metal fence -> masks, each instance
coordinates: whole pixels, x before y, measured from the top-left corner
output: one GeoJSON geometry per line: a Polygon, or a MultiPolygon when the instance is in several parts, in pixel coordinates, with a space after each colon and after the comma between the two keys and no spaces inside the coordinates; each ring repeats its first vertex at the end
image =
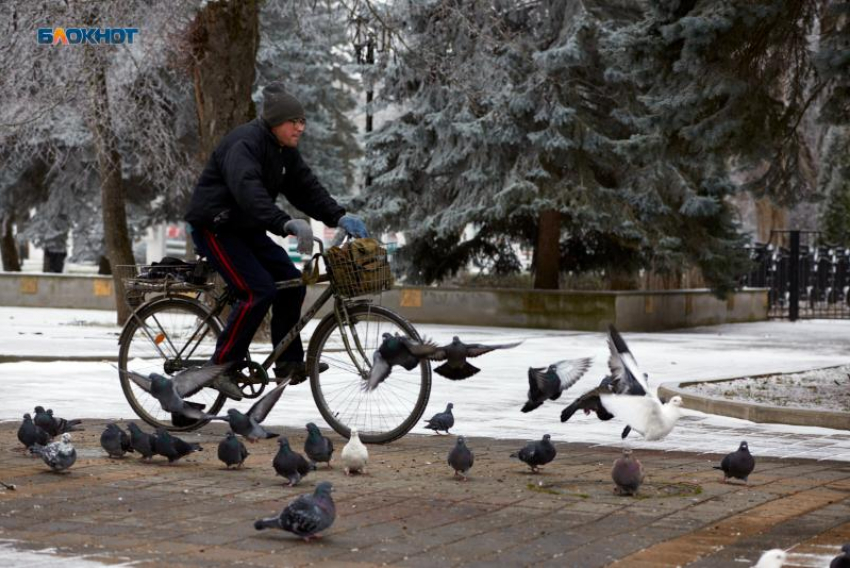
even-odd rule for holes
{"type": "Polygon", "coordinates": [[[745,279],[745,286],[769,288],[769,317],[794,320],[819,318],[850,319],[850,248],[825,244],[819,231],[773,231],[769,242],[756,244],[750,248],[750,255],[754,263],[754,269],[745,279]]]}

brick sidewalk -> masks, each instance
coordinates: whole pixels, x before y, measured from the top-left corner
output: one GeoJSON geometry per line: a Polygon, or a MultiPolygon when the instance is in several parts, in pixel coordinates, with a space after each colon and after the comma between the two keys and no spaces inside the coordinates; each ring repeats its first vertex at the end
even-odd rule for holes
{"type": "MultiPolygon", "coordinates": [[[[184,439],[201,442],[206,450],[170,467],[162,457],[147,465],[132,456],[119,461],[106,458],[98,443],[104,421],[86,421],[86,431],[74,436],[79,458],[69,474],[52,474],[40,461],[24,455],[15,436],[17,424],[0,424],[0,481],[17,484],[17,491],[0,490],[0,539],[19,540],[18,546],[33,548],[57,547],[61,553],[112,563],[133,560],[136,566],[292,566],[309,564],[442,566],[527,565],[594,567],[614,563],[631,568],[679,566],[717,567],[753,563],[764,549],[793,547],[791,566],[813,566],[810,555],[835,555],[843,542],[850,542],[850,463],[759,458],[749,487],[721,484],[719,472],[710,468],[720,457],[675,452],[635,451],[650,476],[639,498],[614,496],[609,467],[618,454],[617,449],[558,443],[559,457],[539,475],[531,475],[523,464],[507,457],[525,442],[474,438],[467,440],[477,459],[469,483],[455,482],[445,461],[455,436],[409,436],[388,446],[371,446],[369,475],[346,478],[339,467],[312,472],[298,488],[286,488],[270,465],[277,445],[273,440],[251,445],[245,471],[224,471],[215,456],[224,427],[208,425],[202,435],[183,435],[184,439]],[[334,482],[338,516],[335,524],[320,541],[305,543],[282,531],[254,531],[253,520],[276,513],[295,496],[312,490],[320,479],[334,482]]],[[[288,436],[294,449],[302,451],[305,432],[277,428],[288,436]]],[[[334,435],[337,456],[345,441],[334,435]]]]}

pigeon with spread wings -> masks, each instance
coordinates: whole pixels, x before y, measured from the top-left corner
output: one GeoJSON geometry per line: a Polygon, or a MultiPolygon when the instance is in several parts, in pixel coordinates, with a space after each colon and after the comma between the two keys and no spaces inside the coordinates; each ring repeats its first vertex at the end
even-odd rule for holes
{"type": "Polygon", "coordinates": [[[435,372],[451,380],[461,380],[471,377],[481,370],[467,362],[467,358],[476,357],[498,349],[510,349],[519,345],[523,342],[493,345],[473,344],[465,344],[455,335],[452,342],[435,350],[428,358],[434,361],[446,361],[445,363],[434,369],[435,372]]]}

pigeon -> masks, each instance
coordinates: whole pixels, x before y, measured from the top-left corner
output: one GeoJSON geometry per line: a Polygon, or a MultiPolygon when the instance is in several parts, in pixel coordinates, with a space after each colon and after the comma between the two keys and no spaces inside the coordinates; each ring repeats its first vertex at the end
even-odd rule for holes
{"type": "Polygon", "coordinates": [[[511,454],[510,457],[517,458],[528,465],[533,473],[539,473],[539,467],[550,463],[555,457],[557,452],[555,446],[551,443],[549,434],[545,434],[540,441],[530,442],[519,451],[511,454]]]}
{"type": "Polygon", "coordinates": [[[278,439],[279,449],[273,460],[273,466],[277,474],[288,479],[288,486],[292,487],[298,484],[302,478],[312,471],[316,471],[316,465],[310,462],[300,454],[291,449],[287,438],[281,437],[278,439]]]}
{"type": "Polygon", "coordinates": [[[622,456],[614,462],[611,474],[613,480],[616,486],[614,492],[619,495],[635,495],[644,479],[645,475],[642,465],[639,460],[632,455],[632,450],[628,449],[623,449],[622,456]]]}
{"type": "Polygon", "coordinates": [[[332,441],[328,438],[322,435],[319,429],[313,422],[306,424],[308,435],[304,447],[304,451],[311,460],[317,463],[322,462],[326,462],[330,467],[330,461],[334,450],[332,441]]]}
{"type": "Polygon", "coordinates": [[[365,473],[365,469],[368,459],[368,451],[365,445],[361,442],[357,428],[352,428],[350,432],[350,437],[348,442],[343,448],[341,452],[341,461],[342,459],[345,474],[348,475],[353,472],[365,473]]]}
{"type": "Polygon", "coordinates": [[[141,458],[150,460],[155,454],[154,446],[156,437],[152,434],[143,431],[134,423],[129,423],[128,428],[130,435],[131,444],[134,450],[140,454],[141,458]]]}
{"type": "Polygon", "coordinates": [[[171,378],[155,373],[145,376],[137,372],[118,370],[128,375],[132,381],[159,401],[162,409],[173,414],[178,414],[195,421],[211,419],[215,418],[198,409],[197,404],[188,404],[182,397],[190,396],[212,382],[228,368],[229,364],[190,368],[183,371],[171,378]]]}
{"type": "Polygon", "coordinates": [[[302,495],[287,505],[279,515],[255,521],[254,526],[256,530],[275,528],[290,532],[302,538],[307,542],[311,539],[319,537],[318,533],[327,529],[334,523],[336,513],[334,502],[331,495],[333,488],[330,482],[325,481],[318,484],[313,494],[302,495]]]}
{"type": "Polygon", "coordinates": [[[433,354],[437,349],[436,344],[429,342],[419,342],[397,334],[384,333],[382,342],[378,349],[373,353],[373,361],[368,380],[364,385],[364,390],[369,391],[373,390],[391,374],[392,367],[399,365],[409,371],[419,365],[421,360],[433,354]]]}
{"type": "Polygon", "coordinates": [[[830,563],[829,568],[850,568],[850,544],[844,544],[842,547],[842,553],[835,557],[830,563]]]}
{"type": "Polygon", "coordinates": [[[130,436],[115,423],[108,423],[100,438],[100,443],[102,447],[107,453],[110,458],[122,458],[126,452],[134,452],[130,436]]]}
{"type": "Polygon", "coordinates": [[[567,422],[577,410],[584,410],[585,414],[595,412],[600,420],[606,421],[611,419],[615,416],[601,404],[600,395],[609,394],[644,396],[649,392],[647,375],[639,371],[637,364],[626,343],[613,325],[609,325],[608,341],[609,351],[609,357],[608,362],[610,374],[602,379],[599,386],[583,394],[561,412],[561,422],[567,422]]]}
{"type": "Polygon", "coordinates": [[[171,435],[165,428],[158,428],[154,440],[153,448],[156,454],[162,455],[167,458],[170,464],[191,453],[197,451],[201,451],[204,449],[197,443],[188,443],[181,439],[171,435]]]}
{"type": "Polygon", "coordinates": [[[741,479],[748,484],[748,477],[754,469],[755,465],[755,460],[749,451],[747,442],[742,440],[737,451],[727,454],[723,459],[720,466],[713,466],[713,468],[724,472],[724,477],[723,482],[726,483],[731,478],[741,479]]]}
{"type": "Polygon", "coordinates": [[[660,440],[664,438],[672,431],[681,415],[682,400],[681,396],[674,396],[665,404],[653,395],[644,396],[622,395],[601,395],[600,400],[602,404],[608,411],[624,420],[629,425],[623,432],[624,437],[631,430],[638,432],[648,441],[660,440]]]}
{"type": "Polygon", "coordinates": [[[435,414],[432,418],[425,421],[427,425],[423,428],[434,430],[437,434],[440,431],[444,431],[447,435],[450,429],[454,424],[454,418],[452,413],[453,403],[449,402],[444,412],[435,414]]]}
{"type": "Polygon", "coordinates": [[[498,349],[505,349],[514,348],[523,342],[495,345],[465,344],[455,335],[452,342],[435,350],[428,358],[435,361],[445,361],[447,362],[434,369],[435,372],[451,380],[462,380],[470,377],[478,373],[480,369],[466,362],[468,357],[476,357],[498,349]]]}
{"type": "Polygon", "coordinates": [[[41,428],[35,425],[29,413],[23,415],[23,421],[17,432],[18,439],[25,447],[29,448],[36,444],[44,446],[50,442],[51,436],[41,428]]]}
{"type": "Polygon", "coordinates": [[[773,549],[767,551],[762,554],[758,562],[754,566],[753,568],[781,568],[787,560],[787,552],[781,549],[773,549]]]}
{"type": "Polygon", "coordinates": [[[30,452],[40,456],[45,463],[54,471],[58,472],[66,470],[72,466],[75,462],[77,457],[76,450],[70,442],[71,437],[69,433],[63,433],[60,441],[51,443],[44,446],[35,443],[30,449],[30,452]]]}
{"type": "Polygon", "coordinates": [[[547,400],[557,400],[565,390],[571,387],[586,373],[593,361],[589,358],[571,360],[564,360],[550,365],[546,368],[541,368],[530,367],[528,371],[529,387],[528,400],[520,411],[527,413],[539,407],[547,400]]]}
{"type": "MultiPolygon", "coordinates": [[[[194,418],[191,418],[182,413],[171,413],[171,421],[173,426],[177,428],[181,428],[197,426],[198,419],[194,418]]],[[[206,406],[207,405],[197,402],[184,400],[184,409],[188,407],[188,408],[196,410],[202,413],[206,406]]],[[[192,410],[189,410],[189,414],[196,415],[192,410]]]]}
{"type": "Polygon", "coordinates": [[[467,481],[467,473],[472,466],[474,461],[474,455],[465,444],[465,440],[463,436],[458,436],[456,445],[449,451],[447,462],[454,470],[456,476],[462,477],[463,481],[467,481]]]}
{"type": "Polygon", "coordinates": [[[81,428],[76,428],[82,421],[77,419],[69,421],[61,418],[54,417],[52,409],[45,410],[40,406],[35,406],[34,424],[46,431],[51,437],[55,437],[67,432],[84,430],[81,428]]]}
{"type": "Polygon", "coordinates": [[[244,444],[237,438],[235,433],[231,431],[226,434],[224,439],[218,444],[218,458],[229,468],[234,465],[241,468],[245,460],[249,454],[244,444]]]}
{"type": "Polygon", "coordinates": [[[259,424],[265,419],[281,397],[283,391],[289,383],[283,382],[274,388],[254,404],[245,415],[234,408],[228,409],[226,417],[215,417],[229,423],[232,431],[244,437],[250,442],[255,442],[260,439],[278,438],[279,434],[269,432],[259,424]]]}

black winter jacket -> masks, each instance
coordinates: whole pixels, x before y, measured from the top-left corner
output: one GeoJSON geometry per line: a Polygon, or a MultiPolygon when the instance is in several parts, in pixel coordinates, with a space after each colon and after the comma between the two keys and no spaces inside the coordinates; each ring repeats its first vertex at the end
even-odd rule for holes
{"type": "Polygon", "coordinates": [[[233,129],[225,136],[213,152],[194,189],[189,208],[184,219],[194,227],[248,229],[263,229],[279,235],[286,235],[283,226],[291,218],[274,203],[280,192],[298,209],[333,228],[346,212],[328,193],[305,163],[297,149],[281,146],[265,122],[259,118],[233,129]]]}

